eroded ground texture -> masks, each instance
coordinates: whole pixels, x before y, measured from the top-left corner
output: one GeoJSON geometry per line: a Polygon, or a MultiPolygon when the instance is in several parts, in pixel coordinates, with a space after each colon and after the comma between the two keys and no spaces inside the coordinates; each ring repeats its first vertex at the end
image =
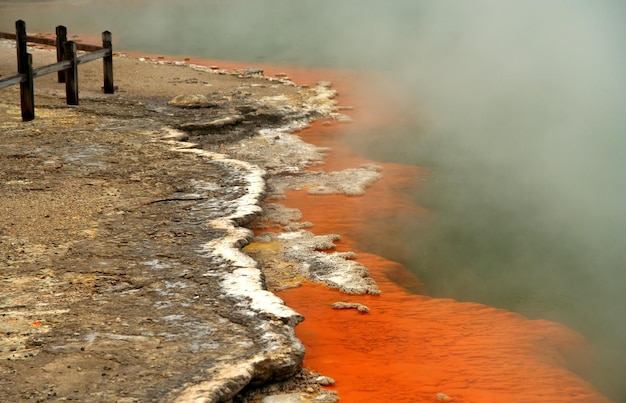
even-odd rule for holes
{"type": "MultiPolygon", "coordinates": [[[[258,242],[281,242],[285,253],[280,262],[263,264],[275,289],[295,278],[309,278],[349,292],[378,292],[366,269],[349,260],[350,256],[319,253],[332,246],[333,235],[323,239],[308,233],[289,210],[269,202],[263,213],[261,203],[268,192],[276,198],[284,189],[308,187],[311,192],[357,194],[380,175],[375,167],[362,167],[346,173],[304,173],[304,167],[320,163],[325,151],[304,143],[291,133],[316,118],[337,119],[329,83],[303,89],[286,80],[265,78],[254,69],[227,72],[120,56],[115,58],[116,95],[101,94],[102,66],[96,62],[79,66],[80,106],[65,106],[64,85],[56,82],[56,73],[35,79],[36,120],[21,122],[18,85],[0,90],[0,389],[1,401],[75,400],[84,402],[217,401],[332,401],[336,398],[318,386],[333,380],[300,370],[304,349],[292,330],[303,318],[270,292],[256,261],[240,251],[253,237],[244,226],[259,216],[291,225],[285,235],[267,235],[258,242]],[[361,178],[346,188],[340,184],[342,175],[361,178]],[[273,278],[272,269],[288,268],[273,278]],[[335,262],[343,269],[334,273],[335,262]]],[[[0,79],[15,74],[13,42],[0,40],[0,79]]],[[[31,48],[36,66],[52,63],[54,55],[48,50],[31,48]]]]}

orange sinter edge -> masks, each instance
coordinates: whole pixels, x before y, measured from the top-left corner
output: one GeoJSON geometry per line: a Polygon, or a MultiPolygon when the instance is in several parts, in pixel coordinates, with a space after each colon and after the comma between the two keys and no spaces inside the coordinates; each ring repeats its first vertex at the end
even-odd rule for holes
{"type": "MultiPolygon", "coordinates": [[[[413,166],[369,161],[358,155],[340,140],[344,125],[316,123],[298,134],[307,142],[332,149],[323,167],[312,168],[330,171],[357,167],[367,162],[382,166],[383,178],[367,189],[365,195],[356,197],[340,195],[310,195],[303,191],[288,191],[282,204],[302,211],[303,220],[314,223],[311,231],[318,235],[334,233],[343,236],[336,244],[338,251],[357,251],[357,261],[366,266],[382,291],[380,296],[348,295],[311,283],[276,293],[290,306],[305,316],[305,321],[297,326],[296,333],[306,347],[305,368],[335,378],[336,384],[329,389],[336,390],[341,400],[347,402],[525,402],[610,402],[580,376],[591,364],[592,348],[581,335],[559,324],[543,320],[530,320],[521,315],[475,303],[434,298],[417,294],[422,288],[418,279],[402,265],[365,252],[353,235],[376,234],[376,239],[394,243],[394,229],[404,222],[419,220],[432,225],[434,220],[430,213],[410,200],[403,191],[418,184],[428,173],[425,169],[413,166]],[[353,309],[335,310],[330,306],[338,301],[360,303],[370,308],[368,314],[353,309]]],[[[381,125],[381,120],[361,110],[349,132],[357,133],[360,125],[381,125]]],[[[359,85],[353,76],[350,84],[343,74],[335,83],[341,101],[345,103],[351,92],[349,85],[359,85]]],[[[359,103],[355,111],[368,105],[364,100],[350,99],[359,103]]],[[[389,111],[382,111],[383,120],[389,117],[389,111]]]]}
{"type": "MultiPolygon", "coordinates": [[[[465,403],[516,402],[523,403],[572,402],[605,403],[610,401],[578,375],[591,365],[592,348],[581,335],[559,324],[543,320],[530,320],[521,315],[475,303],[436,298],[418,294],[424,287],[413,274],[400,264],[366,252],[353,235],[373,234],[393,245],[397,226],[410,220],[420,219],[427,224],[434,223],[433,215],[409,199],[404,191],[413,187],[429,173],[426,169],[413,166],[370,161],[359,155],[341,139],[347,127],[354,136],[360,127],[373,126],[383,130],[385,121],[393,117],[394,104],[362,91],[362,84],[372,78],[342,70],[298,68],[257,63],[253,66],[262,69],[266,76],[287,76],[298,84],[312,86],[319,80],[331,80],[342,104],[356,107],[344,113],[355,116],[355,123],[348,125],[318,121],[299,133],[304,141],[332,149],[323,166],[310,168],[330,171],[357,167],[367,162],[382,166],[383,178],[367,188],[364,196],[351,197],[342,195],[310,195],[303,191],[287,191],[283,205],[301,210],[304,220],[314,223],[311,231],[318,235],[334,233],[341,235],[335,250],[358,252],[356,260],[366,266],[382,291],[381,296],[347,295],[310,282],[276,294],[307,319],[296,327],[297,335],[306,347],[304,368],[335,378],[336,383],[332,388],[343,402],[446,402],[465,403]],[[338,301],[361,303],[369,308],[368,314],[354,309],[336,310],[330,306],[338,301]]],[[[243,63],[186,58],[184,62],[223,68],[241,68],[243,63]]],[[[397,245],[395,256],[401,256],[403,245],[397,245]]]]}

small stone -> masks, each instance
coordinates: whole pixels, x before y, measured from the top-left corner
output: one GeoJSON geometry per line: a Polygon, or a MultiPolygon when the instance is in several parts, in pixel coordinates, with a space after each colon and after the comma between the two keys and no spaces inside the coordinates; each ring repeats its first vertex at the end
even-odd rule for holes
{"type": "Polygon", "coordinates": [[[336,114],[335,113],[334,118],[338,123],[351,123],[353,122],[352,118],[346,115],[342,114],[336,114]]]}
{"type": "Polygon", "coordinates": [[[248,67],[246,70],[247,73],[253,75],[263,75],[264,71],[261,69],[256,68],[252,67],[248,67]]]}
{"type": "Polygon", "coordinates": [[[366,306],[362,304],[358,303],[336,302],[330,306],[334,309],[355,309],[359,311],[361,313],[369,313],[369,308],[366,306]]]}
{"type": "Polygon", "coordinates": [[[331,386],[335,384],[335,380],[332,378],[325,376],[320,376],[316,378],[315,377],[315,382],[320,385],[325,386],[331,386]]]}
{"type": "Polygon", "coordinates": [[[300,395],[299,393],[293,393],[291,394],[285,394],[268,396],[262,399],[261,403],[297,403],[301,402],[300,395]]]}
{"type": "Polygon", "coordinates": [[[436,400],[438,401],[447,402],[451,402],[452,400],[453,399],[444,393],[437,393],[436,396],[436,400]]]}
{"type": "Polygon", "coordinates": [[[169,105],[178,107],[191,109],[198,108],[207,108],[216,106],[217,104],[208,100],[207,97],[201,94],[182,94],[176,96],[168,102],[169,105]]]}

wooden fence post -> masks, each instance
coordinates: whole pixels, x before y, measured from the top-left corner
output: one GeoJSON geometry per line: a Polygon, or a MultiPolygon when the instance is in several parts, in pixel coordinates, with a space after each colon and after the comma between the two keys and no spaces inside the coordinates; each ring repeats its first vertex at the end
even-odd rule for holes
{"type": "Polygon", "coordinates": [[[68,41],[65,45],[64,54],[64,59],[71,61],[71,67],[65,70],[66,98],[66,103],[69,105],[79,105],[78,90],[78,72],[77,49],[76,43],[72,41],[68,41]]]}
{"type": "Polygon", "coordinates": [[[18,20],[16,23],[16,43],[18,63],[18,74],[25,74],[26,78],[25,82],[20,82],[20,94],[22,119],[24,122],[33,120],[35,118],[34,107],[34,88],[32,64],[32,55],[27,52],[26,28],[24,20],[18,20]]]}
{"type": "MultiPolygon", "coordinates": [[[[65,44],[67,41],[67,28],[61,25],[56,27],[56,46],[57,62],[60,62],[64,60],[64,56],[65,44]]],[[[58,71],[58,83],[65,83],[65,71],[58,71]]]]}
{"type": "Polygon", "coordinates": [[[102,34],[102,45],[104,49],[109,49],[110,53],[109,55],[103,57],[103,63],[104,85],[104,93],[110,94],[114,94],[113,68],[112,34],[108,31],[104,31],[102,34]]]}

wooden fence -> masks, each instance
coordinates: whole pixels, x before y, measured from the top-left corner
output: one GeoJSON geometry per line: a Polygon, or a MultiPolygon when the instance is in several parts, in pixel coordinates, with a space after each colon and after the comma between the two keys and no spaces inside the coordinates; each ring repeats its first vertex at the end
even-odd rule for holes
{"type": "Polygon", "coordinates": [[[0,89],[20,83],[20,93],[22,121],[30,121],[35,118],[34,107],[34,78],[53,73],[58,72],[58,83],[65,83],[66,89],[66,101],[68,105],[78,105],[78,65],[103,58],[104,92],[110,94],[114,93],[113,75],[113,57],[111,38],[111,34],[108,30],[102,33],[102,46],[79,44],[72,41],[67,41],[67,29],[63,26],[56,26],[56,39],[36,37],[26,35],[25,21],[19,20],[16,24],[16,34],[0,32],[0,38],[16,39],[18,74],[0,80],[0,89]],[[56,47],[57,59],[56,63],[33,69],[32,64],[32,55],[26,51],[28,42],[45,44],[56,47]],[[91,52],[77,57],[78,50],[91,52]]]}

